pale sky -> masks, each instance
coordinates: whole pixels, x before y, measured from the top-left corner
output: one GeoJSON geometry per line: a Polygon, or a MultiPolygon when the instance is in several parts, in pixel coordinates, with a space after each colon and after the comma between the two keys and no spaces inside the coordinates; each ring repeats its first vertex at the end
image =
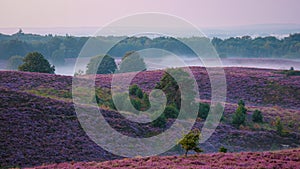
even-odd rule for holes
{"type": "Polygon", "coordinates": [[[0,0],[0,28],[23,27],[80,27],[101,26],[121,17],[137,13],[148,12],[159,12],[171,14],[183,18],[200,27],[229,27],[242,25],[263,24],[280,24],[284,23],[295,24],[300,24],[300,0],[0,0]]]}

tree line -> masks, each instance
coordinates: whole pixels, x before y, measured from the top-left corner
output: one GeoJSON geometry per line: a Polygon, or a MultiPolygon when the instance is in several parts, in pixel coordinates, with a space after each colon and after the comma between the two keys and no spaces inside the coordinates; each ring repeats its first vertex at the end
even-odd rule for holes
{"type": "MultiPolygon", "coordinates": [[[[249,36],[238,37],[234,37],[226,39],[215,38],[211,39],[204,37],[176,38],[166,37],[149,38],[147,37],[117,37],[113,36],[101,37],[91,37],[100,47],[112,46],[114,42],[121,40],[120,42],[113,46],[107,54],[113,57],[121,58],[129,51],[136,51],[149,48],[156,48],[166,50],[178,55],[193,56],[196,54],[186,45],[186,43],[197,46],[205,46],[210,42],[214,46],[220,57],[267,57],[290,58],[300,58],[300,33],[296,34],[292,34],[282,39],[271,36],[265,37],[259,37],[253,38],[249,36]]],[[[52,63],[56,65],[63,64],[66,58],[77,58],[84,45],[90,37],[76,37],[67,35],[65,36],[42,35],[26,34],[20,31],[18,33],[11,35],[0,34],[0,59],[9,59],[10,57],[15,55],[24,56],[28,53],[34,51],[41,53],[47,59],[52,63]]]]}

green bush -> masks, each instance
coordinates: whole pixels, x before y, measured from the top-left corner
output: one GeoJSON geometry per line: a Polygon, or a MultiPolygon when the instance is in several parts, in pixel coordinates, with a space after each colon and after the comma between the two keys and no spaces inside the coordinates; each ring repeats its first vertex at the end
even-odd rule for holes
{"type": "Polygon", "coordinates": [[[106,56],[96,56],[91,58],[87,66],[86,74],[110,74],[114,73],[117,68],[116,64],[114,59],[108,55],[104,55],[106,56]]]}
{"type": "Polygon", "coordinates": [[[150,102],[149,97],[147,93],[144,93],[143,95],[143,99],[142,99],[145,106],[145,109],[149,109],[150,107],[150,102]]]}
{"type": "Polygon", "coordinates": [[[143,97],[143,92],[139,87],[136,91],[135,95],[139,98],[142,99],[143,97]]]}
{"type": "Polygon", "coordinates": [[[227,152],[227,148],[226,148],[222,146],[221,148],[220,146],[219,152],[227,153],[225,152],[227,152]]]}
{"type": "Polygon", "coordinates": [[[195,129],[191,131],[182,138],[179,142],[179,143],[184,150],[185,148],[185,157],[187,157],[187,154],[189,150],[193,150],[198,153],[203,152],[203,150],[201,150],[198,146],[201,133],[200,132],[198,129],[195,129]]]}
{"type": "Polygon", "coordinates": [[[262,111],[256,110],[255,110],[252,116],[252,120],[253,122],[262,123],[263,121],[263,116],[261,112],[262,111]]]}
{"type": "Polygon", "coordinates": [[[237,127],[238,127],[243,124],[245,123],[246,115],[247,110],[244,105],[246,104],[241,100],[240,100],[238,104],[238,107],[235,113],[232,118],[232,124],[236,126],[237,127]]]}
{"type": "Polygon", "coordinates": [[[165,107],[164,114],[166,118],[177,118],[179,113],[178,109],[174,106],[173,105],[169,105],[165,107]]]}
{"type": "Polygon", "coordinates": [[[135,84],[134,84],[130,86],[129,89],[129,94],[132,95],[136,95],[136,91],[140,88],[135,84]]]}
{"type": "Polygon", "coordinates": [[[131,102],[134,108],[139,111],[141,110],[141,101],[137,99],[131,99],[131,102]]]}
{"type": "Polygon", "coordinates": [[[199,103],[198,117],[203,118],[201,119],[206,119],[210,110],[210,105],[206,103],[199,103]]]}
{"type": "Polygon", "coordinates": [[[245,106],[245,102],[243,100],[239,100],[238,102],[238,106],[245,106]]]}
{"type": "Polygon", "coordinates": [[[164,115],[163,113],[161,116],[160,116],[156,119],[151,122],[151,123],[154,127],[165,128],[166,126],[167,120],[165,116],[164,115]]]}

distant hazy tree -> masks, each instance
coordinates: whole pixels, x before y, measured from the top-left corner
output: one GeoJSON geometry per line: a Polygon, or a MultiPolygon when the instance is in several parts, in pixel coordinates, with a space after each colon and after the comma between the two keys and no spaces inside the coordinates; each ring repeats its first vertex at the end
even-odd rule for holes
{"type": "Polygon", "coordinates": [[[56,50],[52,53],[51,57],[50,61],[51,59],[52,64],[57,65],[55,66],[60,65],[66,64],[65,63],[64,55],[65,55],[63,50],[59,49],[57,50],[56,50]]]}
{"type": "Polygon", "coordinates": [[[13,56],[9,58],[7,65],[7,69],[12,70],[17,70],[19,66],[23,63],[23,57],[21,56],[15,55],[17,56],[13,56]]]}
{"type": "Polygon", "coordinates": [[[255,122],[259,123],[263,122],[263,116],[261,112],[262,111],[256,110],[255,110],[252,116],[252,121],[255,122]]]}
{"type": "Polygon", "coordinates": [[[201,150],[198,146],[201,133],[200,132],[198,129],[195,129],[191,131],[182,138],[179,142],[179,143],[184,150],[185,148],[185,157],[187,157],[187,154],[189,150],[193,150],[198,153],[203,152],[203,150],[201,150]]]}
{"type": "Polygon", "coordinates": [[[133,51],[129,52],[127,52],[124,57],[123,57],[119,67],[119,71],[117,71],[121,73],[130,72],[145,71],[146,69],[146,65],[143,59],[137,52],[133,51]]]}
{"type": "Polygon", "coordinates": [[[24,63],[21,65],[20,65],[18,69],[21,71],[35,72],[46,73],[54,74],[55,70],[55,67],[50,65],[50,64],[47,59],[45,59],[43,55],[41,53],[35,52],[30,52],[32,53],[28,53],[23,60],[24,63]]]}
{"type": "Polygon", "coordinates": [[[88,64],[87,67],[86,74],[110,74],[114,73],[117,68],[116,64],[114,59],[108,55],[103,55],[105,56],[96,56],[92,58],[91,59],[88,64]]]}

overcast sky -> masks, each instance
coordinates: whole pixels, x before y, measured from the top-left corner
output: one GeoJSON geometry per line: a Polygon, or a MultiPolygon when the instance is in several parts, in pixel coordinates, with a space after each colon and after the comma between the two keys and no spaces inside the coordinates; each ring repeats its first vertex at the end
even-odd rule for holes
{"type": "Polygon", "coordinates": [[[300,24],[300,0],[0,0],[0,28],[17,27],[87,27],[94,26],[99,27],[121,17],[143,12],[160,12],[175,15],[185,19],[200,27],[227,27],[243,25],[262,24],[280,24],[284,23],[295,24],[300,24]]]}

